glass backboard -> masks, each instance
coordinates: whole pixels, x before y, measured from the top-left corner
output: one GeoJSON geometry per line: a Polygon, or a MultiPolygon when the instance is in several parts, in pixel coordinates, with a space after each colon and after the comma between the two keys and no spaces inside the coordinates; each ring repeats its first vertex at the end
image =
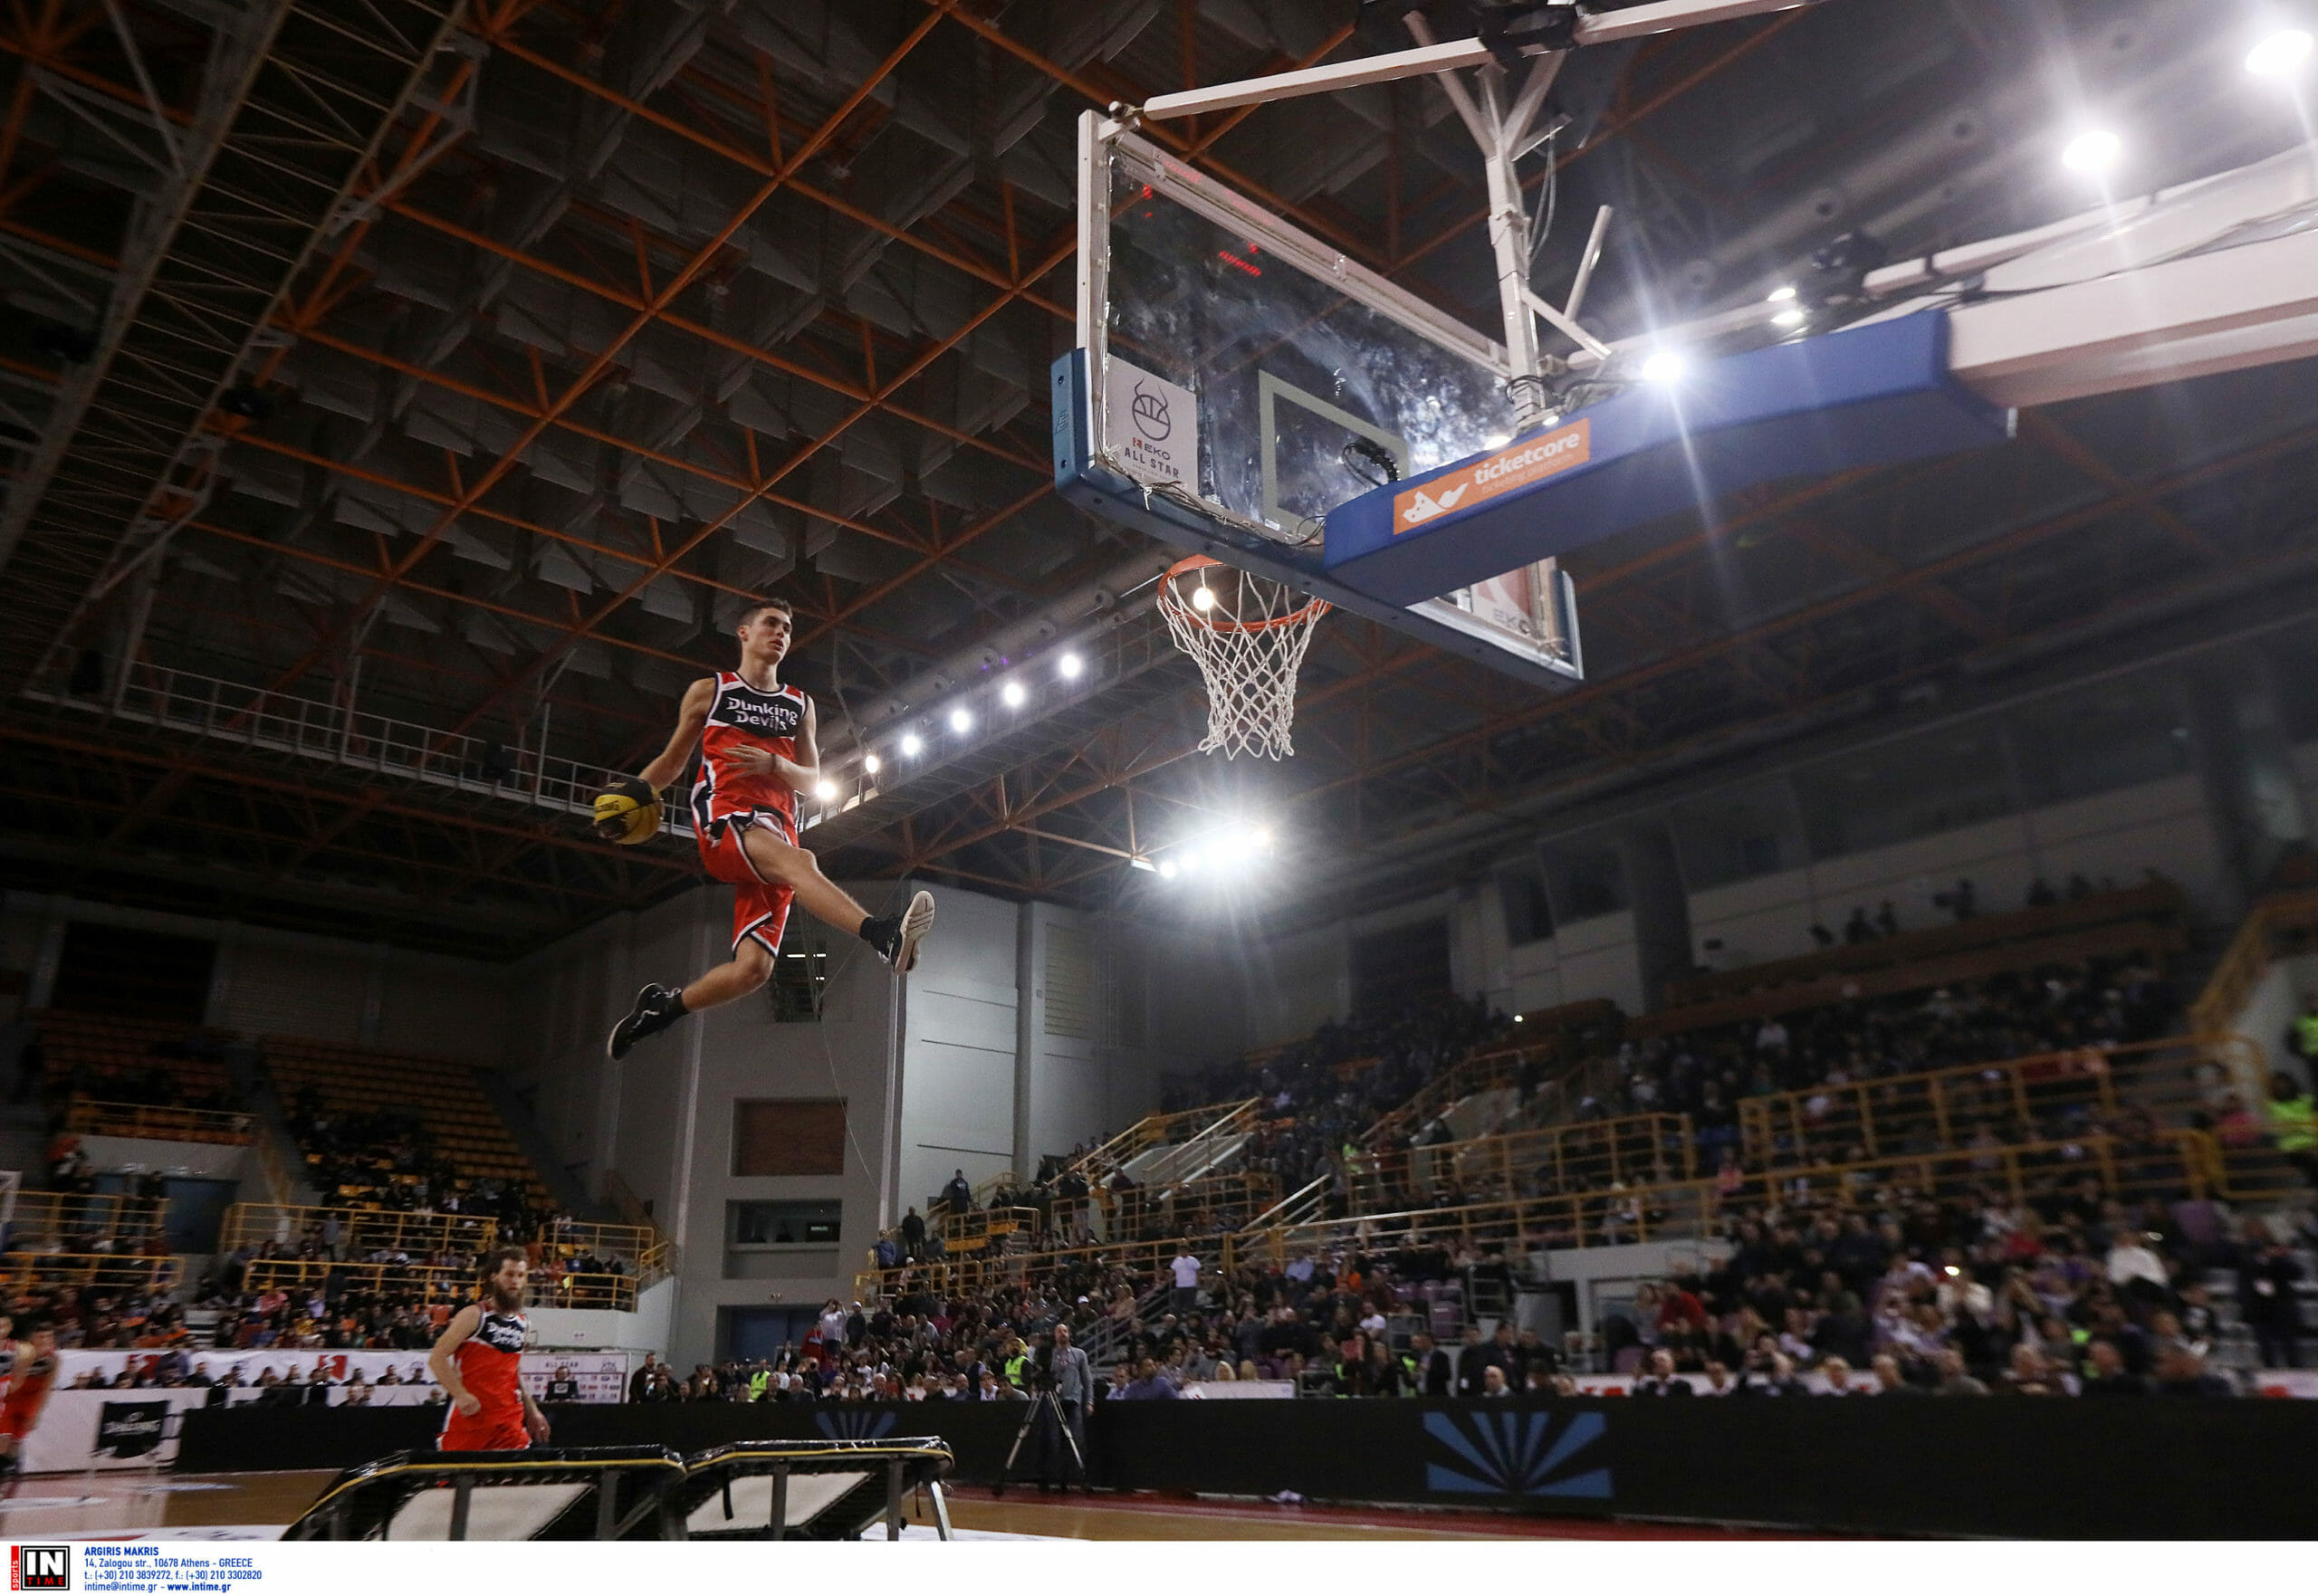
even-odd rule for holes
{"type": "MultiPolygon", "coordinates": [[[[1516,430],[1504,347],[1106,119],[1088,112],[1082,124],[1079,341],[1085,357],[1088,460],[1155,500],[1226,535],[1198,550],[1278,574],[1283,567],[1316,578],[1332,510],[1396,480],[1504,446],[1516,430]]],[[[1502,653],[1526,674],[1579,675],[1580,662],[1568,580],[1548,560],[1378,616],[1443,642],[1444,634],[1502,653]]]]}

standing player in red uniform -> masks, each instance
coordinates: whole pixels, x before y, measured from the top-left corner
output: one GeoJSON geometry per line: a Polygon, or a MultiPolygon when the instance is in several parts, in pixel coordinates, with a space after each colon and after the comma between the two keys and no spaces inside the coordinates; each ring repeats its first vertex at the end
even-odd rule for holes
{"type": "Polygon", "coordinates": [[[793,614],[780,599],[761,599],[744,607],[738,622],[740,668],[694,683],[683,701],[677,726],[665,750],[634,779],[623,779],[598,800],[599,829],[622,836],[626,821],[681,774],[698,742],[702,757],[689,801],[700,854],[710,876],[736,886],[732,960],[682,988],[648,984],[607,1042],[609,1056],[622,1059],[637,1042],[672,1026],[688,1013],[745,997],[769,980],[791,901],[838,931],[859,935],[899,974],[907,974],[935,912],[933,895],[921,890],[902,913],[874,917],[820,871],[814,855],[798,844],[797,794],[812,788],[819,779],[816,712],[809,696],[777,678],[793,634],[793,614]]]}
{"type": "Polygon", "coordinates": [[[8,1368],[5,1396],[0,1399],[0,1478],[12,1482],[20,1467],[24,1442],[35,1429],[54,1383],[59,1362],[53,1331],[44,1325],[34,1329],[27,1342],[7,1339],[5,1343],[8,1368]]]}
{"type": "Polygon", "coordinates": [[[521,1355],[530,1334],[527,1318],[522,1311],[528,1280],[528,1257],[522,1247],[502,1247],[485,1256],[480,1266],[483,1300],[462,1308],[451,1320],[429,1355],[429,1368],[451,1400],[437,1448],[445,1452],[522,1449],[549,1438],[549,1421],[519,1383],[521,1355]]]}

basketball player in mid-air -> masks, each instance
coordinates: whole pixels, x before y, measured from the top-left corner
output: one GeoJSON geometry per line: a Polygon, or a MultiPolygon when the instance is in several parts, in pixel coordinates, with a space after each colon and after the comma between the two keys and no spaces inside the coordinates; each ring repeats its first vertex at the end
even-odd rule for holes
{"type": "Polygon", "coordinates": [[[838,931],[860,936],[899,974],[909,972],[935,913],[933,896],[921,890],[900,914],[873,916],[819,870],[815,855],[798,845],[797,796],[819,781],[816,710],[805,693],[777,679],[793,634],[793,615],[785,602],[767,598],[748,603],[738,616],[739,668],[695,682],[685,694],[674,734],[663,752],[634,778],[619,779],[596,800],[597,829],[615,841],[640,841],[656,827],[658,793],[682,773],[697,742],[701,760],[690,796],[691,816],[703,864],[712,877],[736,886],[732,960],[683,987],[647,984],[608,1039],[608,1056],[620,1060],[641,1039],[667,1028],[691,1012],[745,997],[769,980],[791,902],[838,931]]]}
{"type": "Polygon", "coordinates": [[[23,1445],[36,1426],[53,1386],[60,1362],[53,1331],[43,1325],[33,1329],[27,1341],[14,1340],[12,1325],[0,1343],[4,1347],[6,1369],[5,1398],[0,1398],[0,1481],[12,1492],[22,1464],[23,1445]]]}
{"type": "Polygon", "coordinates": [[[530,1335],[527,1317],[522,1311],[528,1279],[528,1257],[522,1247],[501,1247],[484,1256],[479,1266],[482,1300],[461,1308],[451,1319],[429,1354],[428,1366],[450,1400],[437,1448],[444,1452],[522,1449],[549,1439],[549,1421],[520,1383],[521,1355],[530,1335]]]}

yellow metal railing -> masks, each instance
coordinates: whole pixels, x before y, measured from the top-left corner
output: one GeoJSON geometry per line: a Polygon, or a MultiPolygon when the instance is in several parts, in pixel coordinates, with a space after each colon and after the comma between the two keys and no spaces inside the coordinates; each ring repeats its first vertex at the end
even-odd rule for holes
{"type": "Polygon", "coordinates": [[[1035,1237],[1041,1228],[1042,1215],[1033,1207],[982,1207],[963,1214],[942,1213],[938,1224],[944,1248],[953,1253],[976,1252],[1004,1245],[1007,1238],[1020,1233],[1035,1237]]]}
{"type": "Polygon", "coordinates": [[[0,1256],[0,1287],[21,1291],[59,1286],[94,1287],[122,1292],[165,1293],[175,1289],[182,1281],[182,1261],[170,1255],[113,1253],[10,1252],[0,1256]]]}
{"type": "Polygon", "coordinates": [[[1446,1190],[1471,1198],[1509,1196],[1534,1185],[1564,1191],[1610,1182],[1652,1182],[1697,1177],[1697,1148],[1689,1115],[1652,1113],[1604,1120],[1583,1121],[1406,1149],[1366,1153],[1346,1161],[1343,1175],[1349,1210],[1355,1214],[1388,1211],[1446,1190]]]}
{"type": "Polygon", "coordinates": [[[2016,1209],[2045,1189],[2092,1174],[2101,1179],[2104,1194],[2130,1200],[2227,1195],[2211,1182],[2217,1153],[2209,1139],[2196,1132],[2170,1132],[2145,1146],[2102,1135],[2002,1147],[1959,1150],[1785,1169],[1747,1176],[1729,1188],[1711,1179],[1642,1184],[1578,1193],[1517,1197],[1444,1208],[1422,1208],[1273,1228],[1229,1238],[1228,1263],[1279,1266],[1296,1251],[1427,1246],[1525,1250],[1712,1238],[1725,1215],[1737,1209],[1776,1200],[1791,1211],[1816,1205],[1842,1208],[1880,1190],[1901,1190],[1920,1201],[1954,1196],[1995,1200],[2016,1209]]]}
{"type": "MultiPolygon", "coordinates": [[[[2189,1010],[2192,1030],[2204,1033],[2226,1031],[2235,1025],[2275,960],[2281,955],[2308,951],[2318,940],[2318,889],[2268,897],[2254,905],[2189,1010]]],[[[2252,1081],[2248,1088],[2258,1089],[2262,1082],[2252,1081]]]]}
{"type": "Polygon", "coordinates": [[[1524,1016],[1517,1037],[1477,1051],[1430,1080],[1406,1102],[1386,1114],[1361,1139],[1364,1148],[1379,1149],[1405,1137],[1426,1122],[1476,1092],[1513,1085],[1532,1066],[1566,1070],[1590,1053],[1613,1048],[1624,1034],[1625,1017],[1612,1000],[1591,999],[1524,1016]]]}
{"type": "Polygon", "coordinates": [[[334,1221],[337,1249],[342,1257],[358,1258],[375,1250],[395,1250],[414,1256],[453,1253],[465,1262],[496,1243],[498,1221],[485,1217],[378,1209],[311,1207],[263,1203],[239,1203],[229,1208],[220,1230],[220,1249],[258,1248],[273,1242],[293,1246],[319,1229],[328,1235],[334,1221]]]}
{"type": "Polygon", "coordinates": [[[161,1228],[161,1206],[158,1199],[119,1195],[20,1191],[14,1200],[8,1226],[8,1244],[13,1247],[21,1244],[40,1245],[81,1237],[103,1236],[135,1239],[161,1228]]]}
{"type": "Polygon", "coordinates": [[[588,1254],[601,1259],[619,1259],[628,1263],[639,1285],[649,1285],[670,1273],[670,1243],[655,1225],[572,1222],[551,1226],[541,1230],[536,1238],[543,1257],[565,1262],[588,1254]]]}
{"type": "Polygon", "coordinates": [[[1875,1157],[1924,1148],[1961,1149],[1984,1131],[2001,1139],[2020,1139],[2042,1123],[2073,1111],[2107,1126],[2129,1105],[2176,1123],[2198,1108],[2213,1109],[2258,1052],[2246,1037],[2224,1034],[2165,1039],[2108,1048],[2087,1047],[1739,1099],[1736,1108],[1743,1161],[1752,1168],[1798,1156],[1806,1159],[1875,1157]]]}
{"type": "MultiPolygon", "coordinates": [[[[454,1266],[340,1263],[325,1260],[279,1258],[253,1260],[248,1266],[244,1289],[259,1293],[273,1288],[293,1293],[334,1282],[343,1288],[372,1292],[392,1300],[419,1305],[440,1303],[462,1305],[475,1298],[474,1270],[465,1261],[454,1266]]],[[[636,1278],[627,1275],[578,1274],[542,1268],[532,1273],[527,1301],[532,1306],[634,1311],[637,1288],[636,1278]]]]}
{"type": "Polygon", "coordinates": [[[1172,1113],[1148,1115],[1073,1162],[1069,1169],[1096,1185],[1142,1153],[1161,1147],[1185,1144],[1228,1125],[1239,1129],[1253,1129],[1261,1100],[1253,1098],[1235,1102],[1210,1104],[1172,1113]]]}
{"type": "Polygon", "coordinates": [[[1166,1186],[1095,1192],[1096,1211],[1088,1218],[1089,1228],[1099,1226],[1101,1238],[1113,1241],[1144,1238],[1158,1243],[1186,1233],[1212,1233],[1220,1223],[1235,1229],[1246,1225],[1280,1199],[1279,1177],[1267,1172],[1235,1171],[1201,1177],[1166,1186]]]}
{"type": "Polygon", "coordinates": [[[67,1110],[63,1129],[76,1133],[245,1146],[252,1139],[252,1116],[244,1113],[105,1102],[75,1095],[67,1110]]]}

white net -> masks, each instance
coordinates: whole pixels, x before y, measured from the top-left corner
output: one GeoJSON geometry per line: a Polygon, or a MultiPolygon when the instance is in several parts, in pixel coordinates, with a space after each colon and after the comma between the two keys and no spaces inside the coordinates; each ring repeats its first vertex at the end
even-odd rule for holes
{"type": "Polygon", "coordinates": [[[1175,564],[1162,579],[1158,601],[1176,645],[1198,662],[1210,700],[1209,732],[1199,749],[1277,759],[1294,755],[1291,732],[1297,675],[1317,621],[1330,607],[1323,601],[1299,597],[1283,584],[1231,568],[1202,556],[1175,564]]]}

